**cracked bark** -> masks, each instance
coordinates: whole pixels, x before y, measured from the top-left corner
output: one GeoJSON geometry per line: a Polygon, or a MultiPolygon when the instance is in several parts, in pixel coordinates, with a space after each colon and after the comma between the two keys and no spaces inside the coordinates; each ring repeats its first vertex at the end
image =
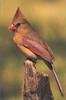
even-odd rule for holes
{"type": "Polygon", "coordinates": [[[32,61],[28,60],[26,60],[25,63],[25,70],[24,85],[24,96],[23,94],[24,100],[53,100],[53,97],[52,92],[50,86],[48,75],[43,73],[37,72],[35,65],[32,61]]]}

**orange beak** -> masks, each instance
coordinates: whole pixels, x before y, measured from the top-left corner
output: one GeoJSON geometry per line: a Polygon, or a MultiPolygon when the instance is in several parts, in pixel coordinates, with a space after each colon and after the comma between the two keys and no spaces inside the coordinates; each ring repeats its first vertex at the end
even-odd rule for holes
{"type": "Polygon", "coordinates": [[[16,30],[16,26],[12,24],[12,25],[9,26],[8,29],[11,30],[15,31],[16,30]]]}

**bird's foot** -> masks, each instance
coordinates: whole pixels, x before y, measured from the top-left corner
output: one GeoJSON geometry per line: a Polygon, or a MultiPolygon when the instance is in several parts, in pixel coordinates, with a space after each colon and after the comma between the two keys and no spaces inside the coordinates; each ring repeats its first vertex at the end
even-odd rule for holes
{"type": "Polygon", "coordinates": [[[36,64],[37,60],[38,59],[28,57],[26,60],[29,60],[33,62],[33,64],[36,64]]]}

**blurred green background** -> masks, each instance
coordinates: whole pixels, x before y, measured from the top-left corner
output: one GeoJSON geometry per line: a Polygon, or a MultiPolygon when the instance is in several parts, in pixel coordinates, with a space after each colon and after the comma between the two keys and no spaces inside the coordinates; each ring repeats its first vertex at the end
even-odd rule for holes
{"type": "Polygon", "coordinates": [[[64,98],[62,97],[61,96],[58,90],[57,86],[53,77],[51,73],[47,67],[43,67],[45,66],[42,61],[38,62],[36,66],[38,66],[37,69],[37,70],[42,71],[48,73],[48,74],[50,78],[50,83],[54,97],[54,100],[66,100],[66,0],[0,0],[0,100],[22,100],[22,91],[24,75],[24,67],[23,63],[25,59],[25,58],[21,53],[20,51],[13,42],[12,37],[13,37],[13,33],[12,32],[8,30],[8,27],[11,23],[13,17],[17,8],[17,7],[21,7],[20,8],[22,12],[33,26],[38,32],[41,36],[50,46],[54,52],[55,58],[56,59],[54,63],[55,65],[55,69],[57,70],[58,76],[61,82],[62,86],[64,90],[64,94],[65,94],[64,98]]]}

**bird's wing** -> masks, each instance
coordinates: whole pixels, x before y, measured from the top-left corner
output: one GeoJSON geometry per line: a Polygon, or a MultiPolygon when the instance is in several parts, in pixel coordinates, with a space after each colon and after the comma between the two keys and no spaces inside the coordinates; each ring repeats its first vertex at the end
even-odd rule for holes
{"type": "Polygon", "coordinates": [[[46,49],[50,54],[52,58],[52,59],[56,59],[55,58],[51,49],[46,42],[43,42],[43,44],[46,49]]]}
{"type": "Polygon", "coordinates": [[[25,37],[24,37],[23,41],[23,45],[27,48],[29,49],[35,54],[41,58],[49,62],[52,62],[52,58],[53,59],[50,53],[50,50],[46,44],[45,44],[39,40],[39,41],[36,39],[31,38],[27,37],[29,38],[25,37]]]}

